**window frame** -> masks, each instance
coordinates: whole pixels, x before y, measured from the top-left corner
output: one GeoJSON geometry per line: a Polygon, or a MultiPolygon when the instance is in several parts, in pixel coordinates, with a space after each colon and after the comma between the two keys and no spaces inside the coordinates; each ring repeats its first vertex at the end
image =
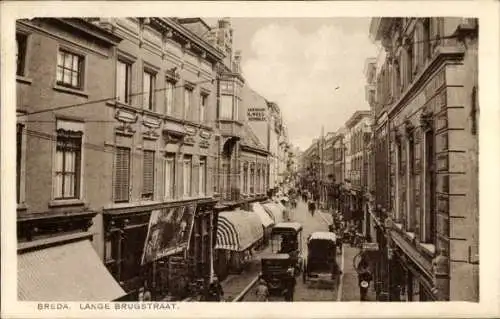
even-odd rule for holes
{"type": "Polygon", "coordinates": [[[28,45],[29,35],[23,32],[16,31],[16,76],[25,77],[26,77],[27,65],[27,60],[28,45]],[[22,48],[23,48],[22,53],[22,62],[18,64],[20,53],[19,55],[21,46],[22,48]],[[22,37],[23,42],[22,40],[23,45],[22,46],[19,45],[19,41],[18,40],[22,37]]]}
{"type": "Polygon", "coordinates": [[[192,182],[193,166],[192,155],[184,155],[183,160],[183,191],[182,193],[183,197],[191,197],[192,195],[192,182]],[[186,163],[190,164],[189,165],[189,178],[186,180],[187,175],[186,174],[186,163]],[[188,183],[185,182],[188,181],[188,183]]]}
{"type": "Polygon", "coordinates": [[[53,182],[54,200],[59,201],[74,200],[81,199],[82,195],[82,177],[83,141],[84,131],[73,131],[62,128],[56,128],[56,137],[55,150],[53,182]],[[72,143],[78,144],[78,146],[74,146],[74,170],[72,171],[67,170],[66,165],[66,160],[72,143]],[[72,195],[66,194],[65,180],[68,175],[73,175],[73,184],[72,195]],[[58,152],[62,152],[61,164],[62,166],[60,172],[57,164],[58,152]],[[58,184],[58,177],[61,175],[61,185],[58,184]],[[62,195],[57,194],[57,189],[59,189],[62,195]]]}
{"type": "Polygon", "coordinates": [[[156,82],[157,72],[154,71],[148,68],[143,68],[142,77],[142,104],[143,108],[149,111],[154,112],[156,107],[156,82]],[[146,77],[149,77],[149,87],[146,91],[145,85],[146,85],[145,81],[146,77]],[[147,99],[148,103],[146,103],[146,95],[147,99]]]}
{"type": "Polygon", "coordinates": [[[207,192],[207,158],[205,157],[201,157],[199,161],[198,182],[198,192],[199,196],[205,196],[207,192]],[[203,171],[202,167],[204,167],[203,171]]]}
{"type": "Polygon", "coordinates": [[[131,184],[131,164],[132,151],[130,147],[124,146],[117,146],[115,150],[114,166],[113,177],[113,203],[126,203],[130,202],[131,198],[130,190],[131,184]],[[127,161],[128,161],[127,169],[126,198],[117,198],[117,177],[118,179],[117,172],[117,165],[118,161],[119,151],[125,151],[125,154],[128,155],[127,161]]]}
{"type": "Polygon", "coordinates": [[[141,196],[141,199],[146,200],[154,200],[155,196],[155,176],[156,178],[155,169],[156,160],[155,162],[156,151],[152,150],[147,149],[143,150],[143,175],[142,173],[143,181],[141,196]],[[151,176],[150,180],[151,181],[147,180],[146,171],[146,160],[147,160],[146,156],[152,156],[151,161],[151,166],[147,169],[151,171],[151,176]],[[145,185],[149,182],[152,185],[145,185]]]}
{"type": "Polygon", "coordinates": [[[132,101],[132,91],[131,93],[132,85],[132,67],[133,63],[127,60],[122,58],[118,58],[117,61],[116,65],[117,69],[116,74],[116,99],[121,103],[125,104],[130,105],[132,101]],[[120,98],[119,94],[120,90],[118,89],[119,81],[119,75],[118,70],[119,64],[121,64],[125,65],[125,92],[124,101],[120,100],[120,98]]]}
{"type": "Polygon", "coordinates": [[[166,77],[165,82],[165,92],[164,96],[165,100],[165,114],[170,116],[174,114],[175,110],[175,102],[176,100],[175,96],[177,81],[169,77],[166,77]],[[171,97],[167,96],[170,91],[171,97]],[[172,86],[168,89],[167,90],[167,86],[172,86]]]}
{"type": "Polygon", "coordinates": [[[208,101],[209,94],[205,92],[201,92],[200,94],[199,109],[199,121],[200,123],[204,123],[206,120],[207,105],[208,101]]]}
{"type": "Polygon", "coordinates": [[[176,168],[176,162],[175,157],[176,159],[175,153],[165,153],[164,160],[164,168],[163,185],[164,189],[163,198],[166,199],[173,199],[175,198],[175,194],[176,168]],[[167,183],[167,179],[168,163],[172,163],[172,172],[170,181],[168,181],[168,186],[167,183]]]}
{"type": "Polygon", "coordinates": [[[83,54],[75,52],[74,50],[68,49],[64,47],[60,47],[57,52],[56,71],[56,84],[61,87],[77,90],[83,91],[85,84],[85,71],[86,56],[83,54]],[[72,63],[71,67],[73,68],[74,64],[74,58],[76,57],[78,58],[77,65],[77,71],[71,69],[67,69],[65,65],[65,59],[66,55],[72,56],[72,63]],[[77,73],[77,84],[76,86],[71,83],[64,82],[65,77],[64,75],[66,70],[69,70],[71,74],[71,80],[73,77],[73,73],[77,73]],[[59,59],[61,52],[63,55],[63,67],[59,63],[59,59]],[[62,80],[59,80],[58,76],[60,67],[62,70],[62,80]]]}
{"type": "Polygon", "coordinates": [[[191,85],[187,84],[184,86],[183,97],[183,119],[186,120],[190,120],[193,118],[192,114],[193,110],[192,106],[193,102],[194,87],[191,85]]]}

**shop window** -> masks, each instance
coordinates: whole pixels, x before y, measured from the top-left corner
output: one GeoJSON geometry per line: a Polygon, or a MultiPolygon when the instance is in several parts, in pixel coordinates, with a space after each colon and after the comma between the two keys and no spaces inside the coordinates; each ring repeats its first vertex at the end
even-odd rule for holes
{"type": "Polygon", "coordinates": [[[175,82],[167,79],[165,85],[165,113],[168,115],[172,115],[173,113],[175,102],[175,82]]]}
{"type": "Polygon", "coordinates": [[[155,151],[145,150],[143,153],[143,184],[142,199],[153,200],[154,196],[154,181],[155,173],[154,175],[155,167],[155,151]]]}
{"type": "Polygon", "coordinates": [[[153,111],[154,111],[155,93],[155,83],[156,77],[154,73],[149,71],[144,70],[143,75],[143,107],[148,110],[153,111]]]}
{"type": "Polygon", "coordinates": [[[57,58],[57,83],[58,85],[76,89],[82,89],[83,87],[84,58],[82,56],[62,50],[59,50],[57,58]]]}
{"type": "Polygon", "coordinates": [[[80,197],[80,188],[81,176],[80,172],[81,166],[82,141],[83,133],[82,131],[75,131],[68,127],[67,129],[62,122],[58,120],[58,125],[62,127],[57,129],[57,140],[55,160],[54,195],[54,199],[75,199],[80,197]]]}
{"type": "Polygon", "coordinates": [[[130,173],[130,149],[123,147],[117,147],[115,151],[115,161],[114,184],[114,202],[129,202],[130,173]]]}
{"type": "Polygon", "coordinates": [[[131,100],[131,64],[118,60],[117,63],[116,91],[117,100],[121,102],[126,104],[130,104],[131,100]]]}
{"type": "Polygon", "coordinates": [[[24,76],[25,74],[25,67],[27,47],[27,39],[28,39],[27,35],[19,33],[16,33],[16,75],[20,76],[24,76]]]}
{"type": "Polygon", "coordinates": [[[167,154],[165,158],[164,159],[165,166],[164,171],[164,198],[166,199],[170,199],[174,198],[175,192],[175,155],[173,154],[167,154]]]}
{"type": "Polygon", "coordinates": [[[198,177],[199,185],[199,190],[198,192],[200,196],[202,196],[206,195],[206,179],[207,167],[206,158],[204,157],[200,159],[199,172],[199,179],[198,177]]]}
{"type": "Polygon", "coordinates": [[[192,157],[190,156],[184,156],[183,163],[183,196],[186,197],[190,197],[192,194],[192,157]]]}

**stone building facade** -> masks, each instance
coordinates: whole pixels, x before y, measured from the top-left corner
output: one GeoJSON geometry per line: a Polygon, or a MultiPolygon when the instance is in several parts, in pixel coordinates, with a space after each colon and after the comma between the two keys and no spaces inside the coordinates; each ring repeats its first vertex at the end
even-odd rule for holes
{"type": "Polygon", "coordinates": [[[370,33],[386,49],[386,59],[378,75],[376,108],[384,108],[389,129],[385,129],[389,151],[389,203],[379,202],[388,213],[379,215],[385,222],[385,230],[389,236],[388,248],[390,276],[387,287],[391,300],[455,300],[478,301],[478,217],[477,120],[478,108],[477,91],[478,87],[477,74],[477,21],[473,19],[451,18],[384,18],[372,20],[370,33]]]}
{"type": "Polygon", "coordinates": [[[350,169],[347,173],[353,187],[359,190],[367,187],[367,157],[366,152],[367,148],[367,144],[370,138],[371,126],[371,111],[356,111],[345,124],[346,130],[349,130],[349,147],[350,169]]]}

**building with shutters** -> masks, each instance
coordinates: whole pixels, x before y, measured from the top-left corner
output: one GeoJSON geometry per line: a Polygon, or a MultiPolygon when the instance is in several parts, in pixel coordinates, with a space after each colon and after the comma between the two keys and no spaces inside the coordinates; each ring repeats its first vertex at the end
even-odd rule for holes
{"type": "Polygon", "coordinates": [[[390,300],[417,301],[435,300],[478,301],[479,293],[478,262],[478,121],[478,77],[477,39],[478,23],[477,19],[431,17],[433,18],[373,18],[369,33],[387,52],[376,75],[375,120],[375,203],[380,206],[375,210],[374,219],[381,226],[377,235],[385,264],[382,268],[387,269],[379,290],[390,300]]]}
{"type": "Polygon", "coordinates": [[[81,19],[36,18],[16,21],[17,151],[16,160],[17,172],[17,218],[18,254],[17,265],[18,299],[22,301],[110,301],[122,298],[126,293],[104,266],[102,259],[104,254],[102,208],[112,203],[111,175],[114,152],[106,143],[115,126],[107,122],[113,119],[114,109],[107,105],[106,100],[114,95],[115,48],[122,41],[122,37],[81,19]]]}
{"type": "MultiPolygon", "coordinates": [[[[138,289],[146,285],[156,301],[168,294],[175,299],[183,296],[189,283],[198,280],[207,283],[213,272],[212,261],[216,220],[214,193],[217,187],[213,177],[218,165],[218,148],[215,128],[218,95],[217,68],[224,58],[224,54],[197,35],[190,22],[172,18],[98,18],[90,21],[123,39],[114,52],[110,95],[117,97],[107,102],[101,113],[108,123],[103,126],[99,142],[109,152],[99,160],[103,182],[99,190],[102,197],[106,199],[102,206],[103,225],[104,231],[101,235],[103,258],[108,268],[133,300],[137,300],[138,289]]],[[[201,23],[199,27],[208,32],[209,27],[201,23]]]]}

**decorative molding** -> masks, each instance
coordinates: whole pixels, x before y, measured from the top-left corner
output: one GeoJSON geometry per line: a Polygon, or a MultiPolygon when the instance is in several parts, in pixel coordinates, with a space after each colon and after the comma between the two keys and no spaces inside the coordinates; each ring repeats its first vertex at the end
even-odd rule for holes
{"type": "Polygon", "coordinates": [[[195,140],[191,135],[189,136],[185,136],[182,142],[185,145],[193,145],[195,144],[195,140]]]}
{"type": "Polygon", "coordinates": [[[189,125],[184,125],[184,128],[187,134],[191,136],[192,136],[196,135],[197,131],[197,128],[193,127],[189,125]]]}
{"type": "Polygon", "coordinates": [[[200,148],[209,148],[210,143],[206,140],[202,140],[198,142],[200,143],[199,144],[200,148]]]}
{"type": "Polygon", "coordinates": [[[118,109],[120,110],[116,110],[115,115],[115,119],[116,119],[121,122],[126,123],[136,123],[138,119],[138,115],[137,113],[128,111],[123,109],[118,109]]]}
{"type": "Polygon", "coordinates": [[[143,125],[149,128],[159,128],[161,125],[161,119],[156,118],[148,116],[144,116],[143,119],[143,125]]]}
{"type": "Polygon", "coordinates": [[[130,137],[134,135],[136,131],[130,124],[124,123],[123,124],[115,127],[115,132],[116,134],[125,136],[130,137]]]}
{"type": "Polygon", "coordinates": [[[406,136],[409,140],[413,140],[413,135],[415,127],[412,122],[408,119],[407,118],[404,122],[405,134],[406,136]]]}
{"type": "Polygon", "coordinates": [[[428,109],[424,109],[421,114],[420,117],[420,125],[422,129],[424,132],[433,129],[433,112],[428,109]]]}
{"type": "Polygon", "coordinates": [[[211,135],[212,135],[211,132],[205,131],[207,130],[200,129],[199,132],[200,137],[202,137],[204,139],[210,139],[211,135]]]}

